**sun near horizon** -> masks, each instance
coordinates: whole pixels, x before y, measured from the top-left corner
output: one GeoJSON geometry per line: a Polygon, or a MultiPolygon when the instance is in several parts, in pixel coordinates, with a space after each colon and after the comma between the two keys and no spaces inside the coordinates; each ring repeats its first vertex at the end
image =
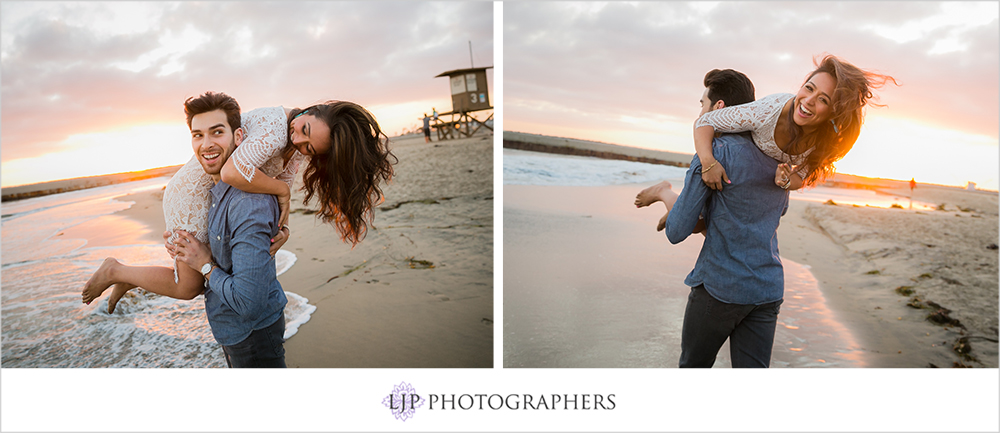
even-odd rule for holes
{"type": "MultiPolygon", "coordinates": [[[[105,131],[70,135],[57,146],[65,150],[9,160],[5,158],[0,165],[0,188],[17,187],[62,180],[141,171],[184,164],[193,156],[190,133],[184,122],[170,124],[158,123],[141,123],[105,131]]],[[[378,105],[368,108],[379,122],[385,133],[391,137],[414,131],[419,124],[419,117],[432,107],[450,108],[452,102],[441,98],[390,104],[378,105]]]]}
{"type": "MultiPolygon", "coordinates": [[[[886,117],[869,111],[858,140],[845,158],[834,164],[837,173],[854,175],[873,179],[914,180],[920,183],[966,188],[971,181],[978,190],[997,191],[1000,187],[997,176],[1000,144],[996,138],[932,126],[911,119],[886,117]]],[[[624,146],[694,155],[692,124],[672,119],[621,119],[623,124],[642,125],[630,130],[591,129],[585,124],[572,126],[506,121],[506,130],[551,136],[601,142],[624,146]]]]}

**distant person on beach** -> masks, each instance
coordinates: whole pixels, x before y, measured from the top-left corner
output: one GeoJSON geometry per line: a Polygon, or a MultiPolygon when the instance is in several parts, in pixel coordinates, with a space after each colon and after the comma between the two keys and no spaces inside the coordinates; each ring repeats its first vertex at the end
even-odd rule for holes
{"type": "MultiPolygon", "coordinates": [[[[388,140],[371,114],[359,105],[344,101],[333,101],[300,109],[277,107],[256,109],[241,115],[239,105],[226,94],[208,92],[197,98],[190,98],[184,103],[189,125],[199,104],[210,102],[226,112],[225,124],[239,140],[231,158],[221,159],[223,153],[200,154],[195,146],[196,155],[172,177],[164,192],[163,207],[168,230],[164,235],[169,250],[179,237],[177,230],[184,230],[202,243],[208,242],[209,212],[213,198],[211,191],[216,182],[203,166],[202,159],[220,170],[220,181],[242,191],[276,196],[280,211],[278,225],[280,232],[275,235],[269,252],[272,257],[291,232],[287,222],[291,186],[302,161],[308,161],[303,174],[304,205],[315,197],[319,205],[317,217],[334,226],[344,241],[355,245],[363,239],[374,216],[373,209],[383,198],[380,183],[392,179],[395,157],[388,148],[388,140]]],[[[205,273],[175,263],[174,269],[156,266],[127,266],[109,257],[87,282],[82,293],[82,301],[89,304],[109,287],[114,286],[108,302],[109,314],[126,292],[138,286],[154,293],[179,299],[192,299],[204,291],[205,273]]],[[[192,146],[204,140],[206,131],[192,131],[192,146]]],[[[224,134],[220,128],[213,128],[208,134],[224,134]]]]}
{"type": "Polygon", "coordinates": [[[434,121],[438,120],[438,113],[436,110],[436,108],[432,107],[432,117],[434,121]]]}
{"type": "Polygon", "coordinates": [[[911,180],[909,183],[909,185],[911,190],[911,194],[912,196],[912,191],[915,189],[916,185],[915,178],[911,178],[911,180]]]}
{"type": "Polygon", "coordinates": [[[429,118],[425,112],[422,119],[423,125],[423,131],[425,139],[425,143],[429,143],[431,141],[430,126],[430,116],[429,118]]]}

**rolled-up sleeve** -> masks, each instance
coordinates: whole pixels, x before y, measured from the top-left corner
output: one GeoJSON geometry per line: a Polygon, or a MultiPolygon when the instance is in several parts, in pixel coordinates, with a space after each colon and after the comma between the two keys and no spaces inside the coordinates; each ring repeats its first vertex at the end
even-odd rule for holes
{"type": "MultiPolygon", "coordinates": [[[[666,223],[665,233],[672,245],[683,241],[691,235],[704,209],[706,203],[712,191],[703,183],[701,176],[701,165],[699,159],[696,155],[692,160],[690,167],[686,174],[684,186],[673,207],[670,211],[666,223]]],[[[719,164],[724,163],[720,159],[719,164]]]]}
{"type": "Polygon", "coordinates": [[[235,203],[229,214],[229,225],[232,229],[229,245],[232,252],[232,269],[230,274],[219,268],[215,269],[210,276],[209,281],[210,290],[216,292],[222,302],[240,316],[255,316],[267,303],[268,295],[267,286],[262,286],[259,282],[275,280],[276,272],[274,261],[269,252],[271,238],[276,231],[277,205],[273,196],[263,195],[247,195],[235,203]]]}

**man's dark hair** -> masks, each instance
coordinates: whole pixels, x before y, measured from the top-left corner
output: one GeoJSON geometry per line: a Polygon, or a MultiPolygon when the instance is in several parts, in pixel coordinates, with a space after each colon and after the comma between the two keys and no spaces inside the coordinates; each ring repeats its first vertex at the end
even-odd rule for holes
{"type": "Polygon", "coordinates": [[[723,100],[726,107],[734,106],[755,101],[754,87],[750,79],[742,73],[731,69],[713,69],[707,73],[704,79],[704,85],[708,89],[708,98],[713,106],[717,101],[723,100]]]}
{"type": "Polygon", "coordinates": [[[187,119],[187,123],[190,130],[192,118],[196,115],[217,110],[222,110],[226,113],[227,120],[233,132],[241,127],[241,120],[240,107],[237,101],[232,97],[223,93],[217,93],[209,91],[198,97],[190,97],[185,101],[184,106],[187,119]]]}

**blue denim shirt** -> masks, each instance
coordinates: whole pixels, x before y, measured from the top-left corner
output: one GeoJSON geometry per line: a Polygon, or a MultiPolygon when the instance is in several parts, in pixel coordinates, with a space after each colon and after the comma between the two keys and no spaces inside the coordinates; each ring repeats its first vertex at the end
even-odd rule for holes
{"type": "Polygon", "coordinates": [[[287,302],[284,292],[276,277],[275,259],[269,254],[270,239],[278,233],[279,208],[275,197],[271,195],[247,193],[220,181],[211,189],[212,203],[209,213],[208,235],[213,259],[218,266],[210,275],[205,293],[205,303],[208,320],[215,338],[221,345],[229,346],[241,342],[249,336],[252,331],[264,328],[278,320],[287,302]]]}
{"type": "Polygon", "coordinates": [[[694,268],[685,279],[685,284],[692,287],[702,284],[711,295],[720,301],[731,304],[758,305],[779,300],[783,298],[783,270],[778,250],[777,227],[788,206],[788,192],[775,185],[774,178],[778,162],[762,153],[747,135],[729,134],[713,140],[713,153],[718,163],[724,167],[731,184],[723,184],[722,191],[714,191],[708,188],[701,179],[701,164],[696,154],[686,175],[684,186],[674,206],[668,215],[665,232],[671,243],[678,244],[690,235],[701,213],[706,221],[706,237],[694,268]]]}

